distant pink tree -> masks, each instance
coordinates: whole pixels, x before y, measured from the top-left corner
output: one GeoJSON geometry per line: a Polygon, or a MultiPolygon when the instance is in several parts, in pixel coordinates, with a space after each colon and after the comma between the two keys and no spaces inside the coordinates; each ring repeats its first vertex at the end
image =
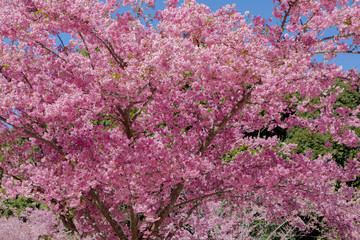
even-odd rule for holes
{"type": "Polygon", "coordinates": [[[22,215],[18,217],[14,216],[7,218],[0,218],[0,227],[1,231],[0,240],[13,240],[46,239],[50,239],[50,237],[53,239],[67,239],[68,236],[63,227],[62,224],[51,211],[43,210],[34,210],[29,210],[22,213],[22,215]]]}
{"type": "Polygon", "coordinates": [[[0,0],[0,94],[2,198],[11,198],[17,195],[33,198],[47,205],[58,214],[67,228],[81,236],[96,235],[100,239],[208,239],[216,229],[218,236],[241,232],[241,223],[261,214],[268,222],[287,223],[304,231],[320,227],[330,235],[348,239],[359,239],[360,211],[358,190],[346,185],[359,174],[359,159],[349,159],[344,167],[336,165],[331,155],[319,156],[296,154],[293,145],[286,145],[276,136],[261,137],[260,131],[265,129],[270,132],[275,129],[305,128],[314,133],[331,133],[333,141],[353,147],[359,147],[359,138],[351,129],[360,127],[359,108],[332,108],[341,89],[333,86],[334,79],[342,79],[355,89],[359,87],[359,73],[355,70],[343,71],[341,67],[313,59],[316,54],[323,54],[325,60],[330,60],[340,53],[359,53],[357,49],[360,39],[360,8],[358,0],[274,0],[273,20],[255,16],[245,16],[228,5],[212,13],[208,6],[187,0],[180,6],[177,0],[168,0],[166,9],[156,12],[157,27],[151,26],[143,11],[155,4],[153,0],[138,1],[56,0],[0,0]],[[72,35],[69,44],[62,42],[60,33],[72,35]],[[131,10],[122,14],[115,12],[126,5],[132,5],[131,10]],[[314,112],[313,118],[303,118],[302,112],[314,112]],[[227,213],[215,214],[214,205],[227,213]],[[327,36],[329,28],[334,35],[327,36]]]}

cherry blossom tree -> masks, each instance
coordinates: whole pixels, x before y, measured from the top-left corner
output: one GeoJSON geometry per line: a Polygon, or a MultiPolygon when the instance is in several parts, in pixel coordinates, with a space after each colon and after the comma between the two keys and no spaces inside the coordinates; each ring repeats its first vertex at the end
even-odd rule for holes
{"type": "Polygon", "coordinates": [[[313,133],[329,133],[332,141],[351,147],[359,147],[360,140],[353,130],[360,127],[359,107],[332,107],[343,89],[334,85],[336,78],[359,90],[359,75],[356,69],[346,71],[328,62],[340,53],[357,54],[360,37],[360,6],[358,0],[274,0],[273,20],[241,13],[228,5],[214,12],[208,7],[193,0],[167,0],[165,9],[157,11],[154,19],[159,23],[153,26],[144,12],[156,4],[154,0],[99,1],[95,0],[0,0],[0,94],[2,198],[11,198],[19,195],[35,199],[47,205],[60,216],[64,226],[81,237],[92,236],[101,239],[204,239],[238,237],[242,234],[244,224],[259,216],[280,225],[286,223],[303,231],[321,229],[331,237],[339,236],[343,239],[359,239],[360,211],[358,190],[345,184],[359,175],[359,155],[342,166],[335,164],[331,154],[313,157],[311,152],[296,154],[294,144],[285,144],[277,134],[260,135],[261,131],[273,132],[279,129],[303,128],[313,133]],[[62,40],[65,33],[72,37],[68,43],[62,40]],[[316,61],[315,55],[323,55],[324,61],[316,61]],[[312,117],[304,117],[302,113],[313,113],[312,117]],[[118,12],[129,5],[131,10],[118,12]]]}

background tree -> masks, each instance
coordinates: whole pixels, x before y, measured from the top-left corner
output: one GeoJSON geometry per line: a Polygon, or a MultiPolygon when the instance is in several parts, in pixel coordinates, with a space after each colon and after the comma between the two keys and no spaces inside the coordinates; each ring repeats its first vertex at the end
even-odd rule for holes
{"type": "MultiPolygon", "coordinates": [[[[343,86],[334,84],[335,79],[340,79],[354,89],[359,87],[359,76],[355,69],[345,72],[339,67],[314,60],[316,53],[330,59],[340,52],[357,53],[360,12],[358,1],[334,0],[313,1],[297,0],[276,0],[273,14],[279,24],[273,24],[260,17],[253,17],[251,23],[231,6],[226,6],[213,13],[204,5],[188,0],[179,7],[176,0],[167,1],[167,8],[156,13],[157,28],[143,22],[143,10],[137,1],[88,1],[0,0],[1,35],[0,56],[0,119],[3,125],[1,143],[3,156],[1,160],[3,199],[24,196],[46,204],[59,215],[64,225],[78,236],[92,235],[100,239],[198,239],[229,235],[238,238],[243,232],[243,224],[262,218],[281,225],[286,223],[302,231],[321,229],[330,237],[339,236],[346,239],[359,239],[359,202],[357,189],[345,184],[359,175],[358,154],[341,166],[337,165],[331,153],[316,157],[310,152],[295,151],[295,145],[283,143],[277,135],[269,137],[260,132],[294,128],[305,129],[315,134],[329,134],[332,142],[354,148],[359,147],[359,138],[353,129],[359,128],[359,106],[337,106],[336,102],[343,86]],[[131,5],[134,16],[129,12],[115,14],[122,5],[131,5]],[[59,33],[71,34],[72,38],[65,46],[59,33]],[[323,36],[324,31],[336,28],[334,36],[323,36]],[[60,39],[61,45],[56,44],[55,37],[60,39]],[[21,144],[9,144],[21,140],[21,144]]],[[[153,7],[154,1],[139,1],[153,7]]]]}

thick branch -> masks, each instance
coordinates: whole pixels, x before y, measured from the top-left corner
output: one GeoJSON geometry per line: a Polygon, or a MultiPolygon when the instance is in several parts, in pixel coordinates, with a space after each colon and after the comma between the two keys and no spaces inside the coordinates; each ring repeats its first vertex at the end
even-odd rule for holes
{"type": "Polygon", "coordinates": [[[219,124],[214,125],[210,130],[208,134],[203,143],[199,149],[197,153],[200,154],[204,153],[210,145],[212,141],[218,133],[228,122],[243,106],[247,103],[251,96],[251,91],[249,91],[249,92],[245,94],[241,100],[237,102],[237,103],[231,110],[222,120],[219,124]]]}
{"type": "Polygon", "coordinates": [[[150,236],[154,235],[157,233],[158,229],[162,223],[173,210],[176,202],[181,192],[184,187],[184,184],[182,183],[178,183],[175,188],[172,192],[170,196],[170,202],[164,209],[160,211],[159,217],[160,219],[155,222],[151,227],[151,233],[148,239],[151,239],[150,236]]]}
{"type": "Polygon", "coordinates": [[[132,206],[130,206],[130,221],[132,236],[132,240],[137,240],[139,239],[138,230],[138,218],[132,206]]]}
{"type": "Polygon", "coordinates": [[[91,189],[89,193],[94,203],[98,209],[106,219],[109,223],[116,234],[120,239],[121,240],[127,240],[127,238],[124,233],[122,229],[115,220],[111,217],[110,213],[105,205],[100,199],[99,195],[97,193],[94,189],[91,189]]]}
{"type": "Polygon", "coordinates": [[[63,224],[66,228],[71,230],[74,233],[78,233],[78,231],[74,223],[72,218],[64,215],[60,215],[60,219],[61,219],[63,224]]]}
{"type": "Polygon", "coordinates": [[[124,110],[121,109],[120,106],[116,106],[116,107],[122,118],[120,120],[124,127],[124,129],[128,139],[131,139],[133,135],[131,128],[132,123],[130,119],[130,113],[131,105],[124,110]]]}

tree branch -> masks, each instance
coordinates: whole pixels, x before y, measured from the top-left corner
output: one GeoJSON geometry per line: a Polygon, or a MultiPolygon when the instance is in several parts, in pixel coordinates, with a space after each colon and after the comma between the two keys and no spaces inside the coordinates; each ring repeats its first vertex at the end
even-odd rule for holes
{"type": "Polygon", "coordinates": [[[204,195],[200,197],[188,200],[180,203],[174,206],[174,208],[178,208],[179,207],[195,201],[203,200],[203,199],[217,195],[218,195],[231,192],[230,190],[225,190],[227,191],[222,191],[210,194],[204,195]]]}
{"type": "Polygon", "coordinates": [[[87,46],[87,44],[84,37],[83,36],[79,30],[78,33],[82,40],[87,51],[89,59],[90,59],[91,66],[93,70],[95,69],[94,66],[91,61],[92,61],[91,56],[89,50],[87,46]]]}
{"type": "Polygon", "coordinates": [[[134,211],[133,207],[130,204],[130,223],[132,235],[132,240],[137,240],[139,239],[138,230],[138,218],[135,212],[134,211]]]}
{"type": "Polygon", "coordinates": [[[201,203],[202,202],[199,202],[197,203],[187,211],[186,216],[184,219],[179,222],[179,223],[172,232],[169,233],[166,238],[167,240],[171,240],[171,239],[180,228],[183,227],[186,222],[193,212],[201,203]]]}
{"type": "Polygon", "coordinates": [[[108,42],[106,42],[95,33],[93,33],[96,38],[99,39],[108,50],[109,52],[112,56],[116,62],[120,67],[121,69],[125,69],[125,68],[127,65],[127,63],[115,53],[113,48],[111,44],[108,42]]]}
{"type": "Polygon", "coordinates": [[[290,12],[292,8],[297,2],[297,0],[293,2],[294,3],[289,2],[289,7],[287,11],[286,11],[282,21],[281,27],[282,31],[282,33],[285,29],[285,25],[290,14],[290,12]]]}
{"type": "Polygon", "coordinates": [[[12,81],[13,80],[5,75],[4,74],[2,71],[4,67],[5,66],[1,66],[0,64],[0,74],[9,82],[10,82],[12,81]]]}
{"type": "Polygon", "coordinates": [[[73,234],[74,233],[79,233],[74,223],[72,218],[64,215],[60,215],[60,219],[65,227],[71,230],[73,234]]]}
{"type": "Polygon", "coordinates": [[[341,53],[356,54],[360,54],[360,51],[346,51],[342,52],[336,51],[320,51],[318,52],[313,53],[315,54],[319,54],[332,53],[336,54],[341,53]]]}
{"type": "Polygon", "coordinates": [[[50,49],[40,42],[39,41],[35,41],[36,43],[42,47],[55,55],[59,58],[66,62],[67,63],[69,62],[67,60],[63,58],[55,52],[50,49]]]}
{"type": "Polygon", "coordinates": [[[90,220],[94,228],[99,234],[103,239],[107,239],[106,238],[104,235],[97,226],[95,221],[91,216],[88,209],[85,211],[85,216],[90,220]]]}
{"type": "Polygon", "coordinates": [[[94,203],[98,209],[106,219],[109,223],[116,234],[120,239],[121,240],[127,240],[127,238],[122,229],[114,219],[112,218],[108,209],[102,201],[101,201],[99,196],[95,189],[91,189],[89,193],[94,203]]]}
{"type": "Polygon", "coordinates": [[[66,48],[63,42],[63,41],[59,35],[56,35],[61,43],[62,46],[66,55],[68,56],[68,53],[64,50],[66,50],[66,48]]]}
{"type": "Polygon", "coordinates": [[[31,137],[39,140],[43,142],[48,145],[54,149],[63,157],[65,157],[65,153],[62,151],[61,147],[58,146],[52,142],[41,137],[39,134],[35,133],[32,132],[24,127],[18,127],[11,124],[7,122],[5,118],[0,116],[0,120],[4,122],[15,129],[21,129],[25,132],[24,133],[31,137]]]}
{"type": "Polygon", "coordinates": [[[31,89],[33,89],[33,88],[30,82],[26,76],[23,72],[21,72],[25,80],[31,89]]]}
{"type": "Polygon", "coordinates": [[[119,107],[121,106],[116,106],[116,108],[121,116],[123,118],[118,120],[123,124],[124,128],[126,134],[128,139],[131,139],[133,135],[131,128],[132,123],[130,119],[130,113],[131,105],[130,105],[124,110],[123,110],[119,107]]]}
{"type": "Polygon", "coordinates": [[[201,154],[205,152],[211,143],[212,141],[218,133],[227,123],[243,106],[247,103],[251,96],[251,89],[248,93],[244,94],[242,99],[239,101],[237,103],[231,110],[222,120],[219,124],[214,125],[210,130],[208,134],[203,143],[197,152],[199,154],[201,154]]]}
{"type": "Polygon", "coordinates": [[[352,34],[354,33],[350,34],[338,35],[336,35],[328,37],[323,38],[318,40],[318,42],[320,42],[336,38],[344,38],[356,36],[356,34],[352,34]]]}
{"type": "Polygon", "coordinates": [[[176,184],[175,188],[172,192],[170,196],[170,202],[164,209],[160,211],[159,218],[161,218],[154,223],[153,224],[150,229],[151,230],[151,234],[149,235],[148,239],[152,239],[150,237],[158,232],[158,229],[162,223],[173,210],[176,202],[181,192],[184,187],[184,185],[183,183],[180,183],[176,184]]]}

